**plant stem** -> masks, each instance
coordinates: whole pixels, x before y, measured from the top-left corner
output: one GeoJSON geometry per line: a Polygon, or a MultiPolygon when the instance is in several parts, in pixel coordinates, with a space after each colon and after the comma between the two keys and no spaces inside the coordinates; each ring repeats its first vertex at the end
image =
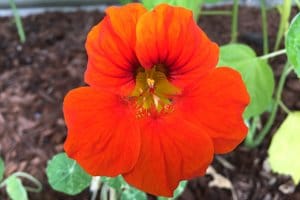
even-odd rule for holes
{"type": "Polygon", "coordinates": [[[283,37],[286,29],[287,29],[289,23],[289,19],[291,12],[292,4],[292,0],[284,0],[282,5],[281,5],[277,7],[280,15],[280,21],[279,26],[275,43],[274,50],[275,51],[277,51],[279,48],[283,37]]]}
{"type": "MultiPolygon", "coordinates": [[[[38,193],[42,191],[42,184],[35,178],[31,175],[24,172],[16,172],[9,176],[14,176],[24,178],[28,180],[37,186],[35,187],[37,188],[30,187],[25,186],[27,187],[25,187],[27,191],[38,193]]],[[[6,181],[10,178],[9,177],[7,178],[0,184],[0,188],[4,187],[6,185],[6,181]]]]}
{"type": "Polygon", "coordinates": [[[283,49],[276,51],[259,57],[257,58],[262,59],[264,59],[262,60],[271,58],[284,54],[286,54],[286,49],[283,49]]]}
{"type": "Polygon", "coordinates": [[[98,192],[100,189],[101,181],[101,177],[99,176],[96,176],[92,177],[92,178],[90,186],[90,191],[92,194],[91,200],[96,200],[98,192]]]}
{"type": "Polygon", "coordinates": [[[230,11],[216,10],[206,10],[208,11],[203,11],[202,10],[201,15],[232,15],[232,12],[230,11]]]}
{"type": "Polygon", "coordinates": [[[279,103],[279,105],[282,109],[282,110],[288,114],[292,113],[291,112],[291,110],[281,101],[283,100],[279,100],[278,105],[279,103]]]}
{"type": "Polygon", "coordinates": [[[14,17],[17,28],[18,34],[20,38],[20,40],[23,44],[25,42],[26,38],[22,23],[20,16],[16,7],[16,5],[14,1],[15,0],[9,0],[10,6],[12,10],[14,17]]]}
{"type": "Polygon", "coordinates": [[[109,199],[112,200],[117,200],[116,195],[117,197],[116,192],[116,190],[110,187],[109,192],[109,199]]]}
{"type": "Polygon", "coordinates": [[[42,185],[36,178],[29,174],[22,172],[17,172],[13,174],[13,175],[27,179],[36,185],[36,188],[28,187],[25,188],[28,190],[28,191],[38,193],[42,191],[42,185]]]}
{"type": "Polygon", "coordinates": [[[259,122],[260,118],[261,117],[257,116],[255,117],[254,117],[251,124],[250,125],[249,130],[244,143],[245,143],[245,146],[249,147],[253,146],[254,141],[254,137],[256,132],[257,123],[259,122]]]}
{"type": "Polygon", "coordinates": [[[278,85],[275,97],[275,101],[273,104],[271,113],[266,124],[262,130],[257,136],[256,138],[253,138],[253,141],[247,144],[247,147],[252,148],[256,147],[261,144],[263,140],[267,134],[270,130],[274,122],[278,108],[279,103],[281,100],[281,96],[282,92],[286,79],[288,75],[292,69],[293,68],[288,65],[290,64],[286,64],[281,75],[278,85]]]}
{"type": "Polygon", "coordinates": [[[238,28],[238,12],[239,4],[239,0],[234,0],[233,8],[232,13],[232,17],[231,34],[231,41],[232,43],[237,42],[238,28]]]}
{"type": "Polygon", "coordinates": [[[263,54],[267,54],[269,50],[268,43],[268,29],[267,25],[268,27],[267,15],[266,4],[265,0],[260,0],[261,9],[262,25],[263,41],[263,54]]]}

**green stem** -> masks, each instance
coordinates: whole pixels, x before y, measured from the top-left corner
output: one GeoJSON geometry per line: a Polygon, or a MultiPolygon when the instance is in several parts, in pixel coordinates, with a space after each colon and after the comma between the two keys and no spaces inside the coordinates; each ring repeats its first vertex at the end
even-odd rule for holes
{"type": "Polygon", "coordinates": [[[245,146],[249,147],[253,146],[254,141],[254,137],[256,133],[257,122],[258,123],[260,119],[260,118],[261,117],[257,116],[255,117],[254,117],[251,124],[250,125],[248,133],[245,140],[245,146]]]}
{"type": "Polygon", "coordinates": [[[289,19],[291,12],[292,4],[292,0],[284,0],[282,5],[278,6],[278,8],[280,16],[280,21],[279,26],[275,43],[274,50],[275,51],[277,51],[279,49],[282,39],[287,28],[289,23],[289,19]]]}
{"type": "MultiPolygon", "coordinates": [[[[35,178],[29,174],[28,174],[24,172],[16,172],[9,176],[14,176],[24,178],[28,180],[34,184],[35,184],[36,187],[35,188],[31,187],[27,187],[27,186],[25,187],[27,191],[32,192],[38,193],[42,191],[42,184],[35,178]]],[[[6,183],[9,178],[10,177],[6,178],[0,185],[0,188],[4,187],[6,184],[6,183]]]]}
{"type": "Polygon", "coordinates": [[[262,60],[271,58],[284,54],[286,54],[286,49],[281,49],[283,50],[279,50],[265,55],[258,57],[260,59],[264,59],[262,60]]]}
{"type": "Polygon", "coordinates": [[[27,187],[25,187],[28,191],[38,193],[42,191],[42,184],[35,178],[31,175],[23,172],[17,172],[13,174],[13,175],[23,178],[27,179],[36,185],[36,188],[30,187],[25,186],[27,187]]]}
{"type": "Polygon", "coordinates": [[[20,38],[20,40],[23,44],[25,42],[26,38],[22,23],[20,16],[16,7],[16,5],[14,1],[15,0],[9,0],[10,6],[12,10],[14,17],[17,28],[18,34],[20,38]]]}
{"type": "Polygon", "coordinates": [[[202,10],[201,15],[232,15],[232,12],[230,11],[216,10],[206,10],[208,11],[203,11],[202,10]]]}
{"type": "Polygon", "coordinates": [[[268,27],[267,15],[266,4],[265,0],[260,0],[261,9],[262,25],[263,41],[263,54],[267,54],[269,50],[268,43],[268,29],[267,25],[268,27]]]}
{"type": "Polygon", "coordinates": [[[257,136],[254,140],[248,147],[251,148],[258,147],[256,146],[260,145],[267,134],[270,130],[274,122],[278,108],[279,103],[281,99],[281,96],[286,79],[288,75],[291,72],[292,68],[288,65],[290,64],[286,64],[284,68],[279,81],[278,86],[275,97],[275,101],[272,107],[272,111],[271,111],[270,115],[266,124],[262,130],[257,136]]]}
{"type": "Polygon", "coordinates": [[[232,43],[237,42],[238,28],[238,12],[239,0],[234,0],[233,8],[232,13],[232,17],[231,34],[231,41],[232,43]]]}
{"type": "Polygon", "coordinates": [[[285,113],[290,114],[291,112],[291,110],[281,101],[283,100],[279,100],[278,105],[279,103],[279,105],[285,113]]]}

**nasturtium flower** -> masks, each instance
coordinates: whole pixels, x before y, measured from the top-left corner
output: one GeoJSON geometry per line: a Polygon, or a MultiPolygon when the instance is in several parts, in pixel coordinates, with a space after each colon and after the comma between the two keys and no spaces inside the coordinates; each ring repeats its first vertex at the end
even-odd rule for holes
{"type": "Polygon", "coordinates": [[[140,4],[135,3],[119,7],[114,6],[107,9],[105,18],[91,30],[87,37],[86,46],[88,57],[88,63],[85,75],[85,81],[89,86],[76,88],[66,95],[63,108],[65,120],[68,128],[68,134],[64,147],[67,154],[74,159],[90,174],[96,176],[108,176],[113,177],[121,174],[128,183],[148,193],[163,196],[172,196],[174,190],[180,181],[203,175],[211,162],[214,154],[220,154],[232,151],[245,137],[247,130],[242,118],[242,114],[249,101],[249,96],[239,73],[228,67],[216,67],[219,55],[219,49],[197,25],[193,19],[192,12],[180,7],[173,7],[166,4],[159,5],[149,12],[140,4]]]}

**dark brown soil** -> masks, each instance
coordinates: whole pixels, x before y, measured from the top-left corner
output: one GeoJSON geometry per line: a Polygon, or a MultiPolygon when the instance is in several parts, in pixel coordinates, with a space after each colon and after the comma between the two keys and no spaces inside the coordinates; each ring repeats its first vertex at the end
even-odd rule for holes
{"type": "MultiPolygon", "coordinates": [[[[58,13],[49,13],[27,17],[23,20],[27,37],[26,44],[19,44],[16,28],[11,19],[7,18],[0,18],[0,153],[6,164],[6,176],[16,171],[25,171],[38,178],[44,185],[43,191],[38,194],[30,194],[31,200],[86,200],[90,198],[87,190],[77,197],[70,197],[54,191],[49,187],[45,174],[46,162],[56,153],[63,151],[63,144],[66,134],[66,130],[61,110],[63,97],[69,89],[83,85],[82,77],[86,64],[86,56],[84,45],[86,35],[90,28],[102,18],[104,14],[97,12],[77,12],[68,14],[58,13]]],[[[296,191],[286,195],[279,189],[291,183],[291,178],[271,173],[265,163],[271,136],[283,120],[286,115],[280,110],[271,132],[261,146],[253,150],[249,150],[241,146],[233,152],[221,157],[231,164],[233,168],[229,167],[218,159],[214,161],[213,165],[217,172],[228,178],[233,185],[238,200],[281,200],[288,199],[295,200],[300,199],[300,186],[296,187],[296,191]]],[[[239,22],[239,42],[250,44],[261,55],[262,47],[260,20],[260,11],[254,8],[241,8],[239,22]]],[[[223,200],[232,199],[232,194],[230,190],[216,187],[209,187],[208,183],[213,179],[209,175],[190,181],[180,200],[223,200]]],[[[219,44],[224,44],[230,42],[230,29],[231,21],[230,17],[218,16],[202,16],[199,23],[211,38],[219,44]]],[[[300,83],[295,75],[290,75],[285,87],[282,99],[291,110],[300,110],[300,83]]],[[[271,47],[274,42],[279,21],[276,11],[272,10],[269,14],[269,36],[271,47]]],[[[277,81],[286,58],[284,56],[271,61],[277,81]]],[[[7,199],[4,190],[0,190],[0,199],[7,199]]],[[[298,11],[293,10],[293,15],[298,11]]]]}

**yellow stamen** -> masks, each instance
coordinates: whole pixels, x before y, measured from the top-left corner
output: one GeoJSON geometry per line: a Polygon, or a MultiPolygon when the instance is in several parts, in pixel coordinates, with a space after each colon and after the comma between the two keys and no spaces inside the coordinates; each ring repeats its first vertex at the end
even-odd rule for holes
{"type": "Polygon", "coordinates": [[[150,78],[147,78],[147,83],[150,88],[154,88],[155,80],[150,78]]]}

